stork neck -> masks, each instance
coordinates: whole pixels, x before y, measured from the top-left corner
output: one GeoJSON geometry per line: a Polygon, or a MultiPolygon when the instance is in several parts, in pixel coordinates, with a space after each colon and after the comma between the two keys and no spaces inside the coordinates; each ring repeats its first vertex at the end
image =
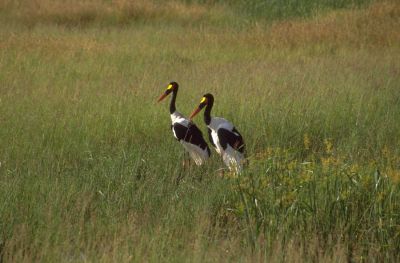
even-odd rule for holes
{"type": "Polygon", "coordinates": [[[170,114],[174,113],[176,111],[175,100],[176,102],[177,90],[178,89],[174,89],[172,93],[172,95],[170,103],[170,114]]]}
{"type": "Polygon", "coordinates": [[[204,112],[204,120],[206,125],[209,125],[211,121],[211,110],[213,106],[213,103],[209,103],[211,104],[207,104],[207,105],[204,112]]]}

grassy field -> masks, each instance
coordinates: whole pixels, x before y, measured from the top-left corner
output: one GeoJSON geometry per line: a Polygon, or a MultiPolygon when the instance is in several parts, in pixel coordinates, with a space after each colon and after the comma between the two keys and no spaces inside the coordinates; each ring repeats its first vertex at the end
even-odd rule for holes
{"type": "MultiPolygon", "coordinates": [[[[100,1],[0,0],[0,262],[188,262],[302,262],[394,262],[400,260],[400,5],[397,1],[293,1],[100,1]],[[226,173],[223,177],[216,171],[224,165],[215,152],[206,167],[182,168],[183,149],[172,137],[167,102],[157,104],[156,99],[173,79],[181,84],[176,106],[182,113],[189,114],[205,92],[215,94],[214,114],[231,120],[246,139],[249,165],[241,176],[226,173]]],[[[200,117],[194,120],[205,132],[205,125],[200,117]]]]}

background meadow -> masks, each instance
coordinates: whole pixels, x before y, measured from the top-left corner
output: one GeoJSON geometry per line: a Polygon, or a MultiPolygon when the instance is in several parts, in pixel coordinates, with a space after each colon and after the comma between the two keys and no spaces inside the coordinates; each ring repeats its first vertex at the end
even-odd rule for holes
{"type": "MultiPolygon", "coordinates": [[[[257,261],[280,262],[319,261],[330,262],[358,261],[376,262],[400,260],[400,3],[391,0],[318,1],[314,0],[256,1],[123,1],[93,1],[0,0],[0,262],[66,262],[155,261],[192,262],[257,261]],[[249,166],[240,177],[227,173],[223,177],[216,171],[224,165],[215,152],[206,167],[182,168],[183,149],[172,137],[167,101],[157,105],[156,100],[172,79],[181,84],[176,108],[188,115],[207,91],[215,95],[214,115],[225,117],[234,123],[246,141],[249,166]]],[[[194,120],[205,131],[201,116],[194,120]]]]}

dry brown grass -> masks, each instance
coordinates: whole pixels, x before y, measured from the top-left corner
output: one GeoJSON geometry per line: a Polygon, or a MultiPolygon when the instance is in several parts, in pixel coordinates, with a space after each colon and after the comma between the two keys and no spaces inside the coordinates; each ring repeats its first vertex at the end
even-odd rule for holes
{"type": "MultiPolygon", "coordinates": [[[[231,42],[240,42],[244,45],[272,48],[324,45],[332,47],[347,45],[358,48],[363,47],[396,46],[400,41],[400,3],[396,1],[385,0],[376,2],[364,8],[340,10],[323,13],[308,19],[292,19],[269,24],[260,23],[252,25],[241,32],[226,30],[215,30],[211,28],[197,37],[200,41],[207,40],[223,46],[231,42]]],[[[132,1],[124,0],[103,1],[99,0],[85,1],[72,0],[66,1],[37,0],[27,1],[21,1],[0,0],[0,9],[7,13],[10,18],[29,26],[40,24],[53,24],[69,26],[83,26],[91,24],[110,25],[123,25],[136,21],[155,21],[166,23],[179,21],[187,25],[218,16],[227,16],[234,20],[234,15],[221,7],[195,4],[187,4],[177,1],[166,1],[160,4],[153,1],[139,0],[132,1]]],[[[189,35],[190,40],[198,33],[189,35]]],[[[184,40],[186,36],[178,36],[184,40]]]]}
{"type": "Polygon", "coordinates": [[[139,20],[147,20],[158,21],[171,20],[182,21],[188,23],[192,23],[202,19],[211,11],[205,5],[189,4],[191,5],[176,1],[166,1],[162,3],[157,3],[153,1],[139,0],[130,1],[126,0],[118,0],[106,1],[96,0],[82,1],[74,0],[62,1],[40,0],[25,1],[23,0],[18,1],[2,0],[0,3],[0,9],[10,13],[9,15],[27,25],[32,26],[40,23],[73,26],[84,26],[89,24],[96,23],[107,25],[119,24],[126,24],[132,21],[139,20]]]}
{"type": "Polygon", "coordinates": [[[8,49],[13,47],[17,47],[21,50],[28,52],[36,52],[41,51],[53,54],[53,55],[64,56],[68,57],[72,53],[76,52],[80,50],[86,53],[90,54],[102,52],[112,52],[112,45],[105,43],[101,43],[90,37],[85,38],[71,37],[73,36],[65,37],[61,37],[55,38],[53,37],[33,36],[29,34],[20,34],[20,35],[11,37],[7,39],[0,39],[0,48],[4,49],[8,49]]]}
{"type": "MultiPolygon", "coordinates": [[[[327,44],[330,46],[337,46],[345,44],[356,47],[367,46],[394,46],[400,44],[400,3],[392,1],[384,1],[375,3],[363,9],[349,10],[333,11],[325,15],[318,16],[313,19],[301,20],[291,20],[277,23],[266,29],[264,26],[258,26],[252,33],[252,41],[272,47],[280,47],[285,46],[290,47],[327,44]]],[[[250,39],[246,36],[247,42],[250,39]]]]}

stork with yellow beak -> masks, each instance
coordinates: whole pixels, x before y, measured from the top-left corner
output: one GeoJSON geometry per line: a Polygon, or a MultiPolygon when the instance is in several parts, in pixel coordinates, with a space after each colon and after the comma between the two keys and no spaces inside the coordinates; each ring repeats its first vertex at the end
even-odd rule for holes
{"type": "Polygon", "coordinates": [[[209,148],[206,142],[203,137],[202,133],[199,129],[193,122],[186,118],[180,113],[176,109],[175,103],[179,87],[178,83],[174,82],[170,82],[168,86],[164,93],[159,97],[158,102],[162,101],[167,96],[172,93],[170,104],[170,114],[172,123],[171,128],[174,136],[183,146],[197,165],[202,165],[210,157],[211,153],[209,148]]]}
{"type": "Polygon", "coordinates": [[[233,125],[233,124],[223,118],[217,117],[211,117],[211,112],[214,102],[214,98],[212,94],[207,93],[202,98],[198,107],[194,110],[190,116],[191,121],[205,106],[204,117],[204,121],[208,128],[209,138],[210,141],[215,148],[217,153],[221,155],[224,162],[229,169],[238,173],[242,171],[245,158],[244,154],[245,148],[245,144],[241,135],[233,125]]]}

